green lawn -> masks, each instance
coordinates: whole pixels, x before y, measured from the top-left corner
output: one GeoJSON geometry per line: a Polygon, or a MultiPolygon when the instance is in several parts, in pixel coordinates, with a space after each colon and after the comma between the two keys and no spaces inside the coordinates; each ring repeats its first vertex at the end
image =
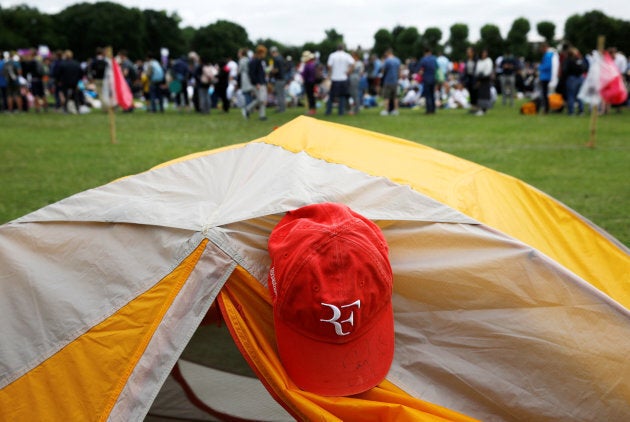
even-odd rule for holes
{"type": "MultiPolygon", "coordinates": [[[[563,202],[606,230],[626,245],[630,245],[630,110],[601,116],[597,120],[596,148],[588,148],[590,116],[572,117],[560,114],[522,116],[517,109],[498,105],[485,116],[474,116],[460,110],[440,111],[435,116],[425,116],[421,110],[402,110],[400,116],[378,116],[380,109],[368,109],[355,116],[317,117],[414,141],[448,152],[521,179],[563,202]]],[[[206,116],[169,110],[162,116],[141,111],[116,115],[118,144],[110,144],[107,114],[99,112],[78,116],[74,115],[25,113],[16,115],[0,114],[0,223],[6,222],[75,193],[104,184],[119,177],[144,171],[157,164],[187,154],[259,138],[304,112],[294,108],[281,115],[268,110],[269,121],[261,122],[254,117],[246,122],[237,109],[225,114],[217,110],[206,116]]]]}

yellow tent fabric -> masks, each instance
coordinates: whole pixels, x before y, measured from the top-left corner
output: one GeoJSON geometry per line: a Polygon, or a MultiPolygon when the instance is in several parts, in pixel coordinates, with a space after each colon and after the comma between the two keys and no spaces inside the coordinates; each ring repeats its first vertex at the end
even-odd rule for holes
{"type": "Polygon", "coordinates": [[[113,315],[70,343],[64,348],[29,372],[0,391],[0,420],[13,421],[70,421],[107,420],[110,412],[129,376],[161,321],[166,311],[190,275],[206,245],[205,240],[175,270],[149,290],[122,308],[113,315]]]}
{"type": "Polygon", "coordinates": [[[321,420],[340,421],[365,420],[428,421],[451,421],[470,422],[476,420],[456,412],[413,397],[386,380],[376,387],[364,393],[351,397],[323,397],[300,390],[291,382],[283,368],[276,350],[273,329],[273,314],[268,291],[255,279],[242,268],[237,267],[219,295],[218,300],[225,319],[236,342],[249,363],[253,366],[259,377],[276,398],[299,420],[321,420]]]}
{"type": "Polygon", "coordinates": [[[351,419],[360,412],[404,420],[537,419],[624,420],[630,418],[630,370],[626,358],[630,350],[630,253],[592,224],[553,199],[518,180],[430,148],[385,135],[302,117],[255,141],[186,157],[70,197],[0,227],[0,420],[142,420],[191,336],[217,297],[237,341],[270,393],[297,417],[351,419]],[[341,201],[380,225],[389,243],[394,277],[397,352],[386,382],[360,396],[337,399],[317,397],[296,389],[284,373],[275,353],[269,301],[264,285],[269,267],[266,238],[285,212],[318,201],[341,201]]]}
{"type": "Polygon", "coordinates": [[[343,164],[373,175],[386,177],[401,184],[405,184],[529,245],[546,254],[626,307],[630,309],[630,256],[627,249],[616,243],[585,219],[544,193],[517,179],[458,157],[409,141],[352,127],[321,121],[307,117],[301,117],[285,125],[259,141],[274,144],[294,152],[305,151],[311,156],[331,162],[343,164]]]}

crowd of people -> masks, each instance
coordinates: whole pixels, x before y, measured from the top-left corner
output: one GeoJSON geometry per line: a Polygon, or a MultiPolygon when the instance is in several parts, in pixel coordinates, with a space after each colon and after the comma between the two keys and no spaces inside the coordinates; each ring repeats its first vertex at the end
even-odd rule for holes
{"type": "MultiPolygon", "coordinates": [[[[426,114],[434,114],[437,110],[466,109],[478,116],[486,114],[500,98],[504,106],[513,107],[517,98],[529,98],[536,101],[538,112],[547,113],[554,110],[548,99],[551,92],[562,94],[564,110],[570,115],[584,113],[584,105],[577,95],[588,70],[589,58],[567,43],[557,50],[542,42],[541,47],[542,60],[538,63],[529,63],[507,51],[499,57],[490,58],[486,49],[478,52],[472,47],[468,48],[465,61],[452,61],[445,54],[426,48],[421,57],[400,60],[390,47],[381,57],[362,51],[347,52],[343,43],[324,60],[317,52],[304,51],[299,60],[283,56],[277,47],[258,46],[253,50],[242,48],[232,57],[213,63],[193,51],[182,57],[154,56],[150,54],[133,62],[124,50],[118,51],[113,59],[117,61],[133,95],[134,103],[126,112],[142,109],[154,113],[163,113],[166,107],[206,114],[215,109],[227,113],[236,106],[247,120],[256,113],[259,120],[266,120],[269,107],[281,114],[288,107],[304,106],[308,115],[319,113],[331,114],[336,105],[338,114],[357,114],[364,108],[382,107],[380,114],[384,116],[398,116],[400,108],[424,109],[426,114]]],[[[6,112],[45,112],[51,109],[67,113],[83,113],[103,107],[105,101],[103,84],[108,66],[105,50],[99,47],[93,57],[83,62],[77,61],[70,50],[51,53],[34,49],[4,52],[0,61],[0,110],[6,112]]],[[[612,47],[609,52],[620,73],[628,80],[630,72],[626,56],[612,47]]]]}

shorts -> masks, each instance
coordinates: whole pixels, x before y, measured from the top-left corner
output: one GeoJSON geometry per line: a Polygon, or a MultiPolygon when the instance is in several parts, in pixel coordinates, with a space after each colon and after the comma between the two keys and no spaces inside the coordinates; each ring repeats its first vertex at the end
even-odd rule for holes
{"type": "Polygon", "coordinates": [[[393,84],[384,84],[382,88],[382,94],[383,98],[390,100],[396,99],[397,95],[398,86],[393,84]]]}
{"type": "Polygon", "coordinates": [[[31,92],[34,96],[38,98],[42,98],[45,96],[44,85],[42,81],[40,80],[36,80],[38,81],[32,81],[31,84],[31,92]]]}
{"type": "Polygon", "coordinates": [[[16,97],[21,96],[20,87],[19,83],[16,83],[8,82],[7,87],[7,96],[10,97],[16,97]]]}

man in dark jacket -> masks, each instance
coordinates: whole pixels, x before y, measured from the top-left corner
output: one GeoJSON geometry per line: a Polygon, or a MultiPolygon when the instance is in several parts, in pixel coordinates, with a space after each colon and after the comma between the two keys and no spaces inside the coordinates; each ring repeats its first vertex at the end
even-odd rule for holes
{"type": "Polygon", "coordinates": [[[421,94],[425,97],[426,103],[426,114],[434,114],[436,110],[435,97],[436,80],[435,75],[437,68],[437,58],[432,54],[432,50],[429,48],[425,48],[424,55],[419,64],[420,71],[422,75],[423,93],[421,94]]]}
{"type": "Polygon", "coordinates": [[[259,108],[259,120],[266,120],[267,86],[267,81],[265,65],[265,59],[267,55],[267,48],[263,45],[258,45],[256,48],[254,57],[249,64],[249,74],[251,82],[255,87],[256,99],[245,108],[247,117],[257,105],[259,108]]]}
{"type": "Polygon", "coordinates": [[[82,102],[81,93],[78,87],[79,82],[83,76],[83,71],[78,61],[73,58],[73,52],[70,50],[66,50],[63,54],[62,60],[55,68],[55,72],[54,76],[59,85],[61,92],[63,95],[63,106],[64,112],[68,113],[68,101],[73,100],[77,111],[82,102]]]}

